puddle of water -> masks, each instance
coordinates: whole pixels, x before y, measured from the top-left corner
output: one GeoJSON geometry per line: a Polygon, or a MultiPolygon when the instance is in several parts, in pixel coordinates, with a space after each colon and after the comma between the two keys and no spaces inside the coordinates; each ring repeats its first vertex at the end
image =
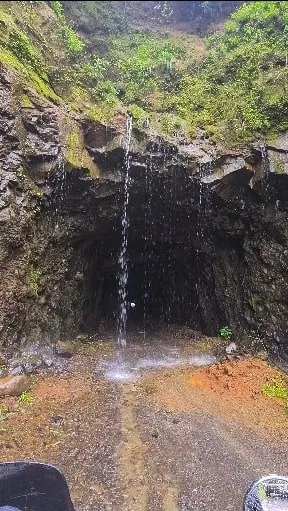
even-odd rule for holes
{"type": "Polygon", "coordinates": [[[189,365],[192,365],[197,367],[214,364],[215,363],[217,362],[217,358],[215,356],[209,355],[194,355],[196,356],[191,356],[188,360],[189,365]]]}
{"type": "Polygon", "coordinates": [[[118,363],[114,363],[114,367],[112,363],[111,365],[104,373],[105,379],[109,381],[128,381],[135,380],[135,373],[126,366],[122,364],[118,363]]]}
{"type": "Polygon", "coordinates": [[[104,361],[100,361],[99,365],[96,369],[96,372],[101,374],[108,381],[122,382],[136,380],[144,373],[142,371],[163,368],[163,369],[168,368],[177,367],[181,365],[189,365],[197,367],[213,364],[218,360],[214,355],[203,355],[181,356],[178,350],[174,350],[174,352],[162,357],[148,357],[142,357],[134,353],[121,353],[121,356],[116,357],[104,361]]]}

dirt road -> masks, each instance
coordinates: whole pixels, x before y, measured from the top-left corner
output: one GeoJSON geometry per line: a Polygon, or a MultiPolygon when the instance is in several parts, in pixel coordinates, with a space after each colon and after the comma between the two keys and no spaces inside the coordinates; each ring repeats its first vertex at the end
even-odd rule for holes
{"type": "Polygon", "coordinates": [[[218,511],[241,510],[244,493],[250,483],[259,476],[271,473],[288,474],[288,415],[281,401],[263,396],[260,390],[263,384],[279,376],[277,369],[260,360],[248,358],[202,368],[189,366],[209,360],[182,344],[181,349],[157,347],[151,355],[151,349],[131,345],[125,356],[117,357],[113,347],[104,344],[83,349],[68,365],[65,374],[36,377],[33,393],[33,403],[13,412],[12,402],[8,400],[11,411],[2,425],[0,438],[2,459],[39,459],[58,465],[67,476],[76,511],[116,510],[123,511],[218,511]]]}

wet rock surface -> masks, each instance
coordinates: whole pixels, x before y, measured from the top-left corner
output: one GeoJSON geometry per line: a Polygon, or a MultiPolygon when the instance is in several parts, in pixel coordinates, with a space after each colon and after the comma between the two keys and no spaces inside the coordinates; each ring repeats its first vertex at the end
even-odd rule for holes
{"type": "MultiPolygon", "coordinates": [[[[128,327],[144,329],[154,323],[186,325],[214,335],[222,325],[228,324],[240,341],[279,352],[287,346],[287,289],[288,225],[287,218],[288,192],[286,171],[274,159],[286,154],[285,137],[273,145],[256,145],[232,151],[216,145],[199,132],[193,142],[178,146],[155,135],[134,130],[132,138],[128,212],[129,220],[128,252],[129,266],[128,296],[137,306],[128,312],[128,327]],[[142,325],[145,314],[147,325],[142,325]]],[[[123,126],[107,127],[98,122],[71,116],[65,109],[39,97],[35,92],[20,88],[15,75],[1,66],[1,129],[0,154],[1,174],[0,235],[0,341],[11,357],[16,347],[65,341],[79,332],[90,333],[100,330],[103,323],[115,326],[118,306],[117,286],[118,256],[121,243],[121,220],[123,201],[123,126]],[[21,99],[23,94],[29,94],[31,105],[25,108],[21,99]]]]}

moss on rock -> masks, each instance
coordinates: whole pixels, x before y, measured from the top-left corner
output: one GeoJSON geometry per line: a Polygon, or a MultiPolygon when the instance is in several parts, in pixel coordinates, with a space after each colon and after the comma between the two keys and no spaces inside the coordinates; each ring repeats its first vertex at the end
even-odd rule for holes
{"type": "Polygon", "coordinates": [[[72,168],[79,169],[83,169],[88,170],[92,177],[96,178],[100,176],[100,171],[97,165],[93,162],[91,157],[85,147],[82,132],[79,126],[75,123],[71,125],[69,122],[68,131],[66,125],[66,137],[63,150],[64,152],[64,157],[67,162],[72,168]]]}

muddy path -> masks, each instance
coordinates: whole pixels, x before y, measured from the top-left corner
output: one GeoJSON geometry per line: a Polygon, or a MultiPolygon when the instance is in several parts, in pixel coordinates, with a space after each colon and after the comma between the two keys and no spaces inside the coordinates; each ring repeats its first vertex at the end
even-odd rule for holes
{"type": "Polygon", "coordinates": [[[67,477],[76,511],[114,510],[131,511],[211,510],[216,511],[240,510],[245,491],[252,480],[262,475],[272,473],[288,474],[288,415],[281,400],[265,397],[261,392],[261,386],[276,377],[283,377],[276,368],[261,360],[249,358],[202,367],[191,366],[192,357],[197,366],[204,361],[203,352],[197,353],[183,342],[180,350],[167,352],[161,362],[161,345],[152,354],[134,345],[123,362],[111,344],[102,343],[84,347],[67,365],[64,374],[36,376],[32,391],[33,402],[18,408],[12,398],[5,400],[10,412],[0,425],[1,460],[34,459],[57,464],[67,477]]]}

